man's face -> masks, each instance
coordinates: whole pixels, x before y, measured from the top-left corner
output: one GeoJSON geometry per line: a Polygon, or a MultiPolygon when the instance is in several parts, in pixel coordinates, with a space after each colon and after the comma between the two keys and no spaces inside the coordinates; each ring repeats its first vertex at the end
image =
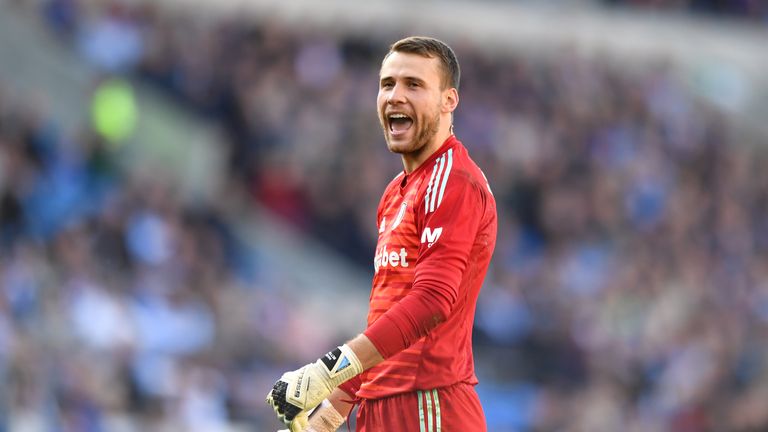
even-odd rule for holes
{"type": "Polygon", "coordinates": [[[439,60],[406,53],[394,52],[385,59],[381,68],[377,105],[379,117],[389,150],[395,153],[404,154],[418,153],[426,148],[439,129],[441,112],[441,81],[442,77],[439,60]]]}

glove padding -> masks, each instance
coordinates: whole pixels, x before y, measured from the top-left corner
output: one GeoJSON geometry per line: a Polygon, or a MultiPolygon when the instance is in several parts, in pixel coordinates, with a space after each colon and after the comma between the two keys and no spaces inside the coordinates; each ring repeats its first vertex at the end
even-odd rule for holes
{"type": "Polygon", "coordinates": [[[330,352],[313,363],[307,365],[295,371],[287,372],[276,382],[266,399],[267,404],[272,406],[279,419],[294,432],[302,429],[295,429],[302,420],[301,413],[312,409],[328,397],[334,388],[362,372],[362,366],[359,360],[352,350],[345,344],[330,352]],[[292,425],[296,422],[297,426],[292,425]]]}
{"type": "Polygon", "coordinates": [[[340,426],[342,426],[346,420],[344,416],[339,413],[328,400],[323,400],[320,406],[310,414],[307,423],[307,412],[303,411],[295,417],[291,425],[291,429],[286,429],[280,430],[277,432],[336,432],[340,426]]]}

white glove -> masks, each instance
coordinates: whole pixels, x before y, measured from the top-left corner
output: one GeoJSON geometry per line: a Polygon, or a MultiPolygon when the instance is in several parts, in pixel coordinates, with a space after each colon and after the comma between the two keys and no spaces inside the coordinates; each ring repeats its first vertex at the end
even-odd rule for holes
{"type": "Polygon", "coordinates": [[[288,424],[289,429],[283,429],[277,432],[314,432],[309,426],[308,412],[302,411],[288,424]]]}
{"type": "Polygon", "coordinates": [[[266,399],[267,404],[272,406],[279,419],[294,432],[302,429],[295,429],[303,419],[300,415],[303,411],[311,410],[328,397],[334,388],[362,372],[362,366],[359,360],[352,350],[345,344],[330,352],[316,361],[305,366],[295,371],[287,372],[276,382],[266,399]],[[296,422],[297,426],[292,425],[296,422]]]}
{"type": "Polygon", "coordinates": [[[277,431],[279,432],[336,432],[340,426],[342,426],[346,420],[333,406],[327,399],[322,401],[320,406],[309,415],[308,424],[303,420],[299,419],[302,417],[306,420],[306,410],[295,417],[292,423],[292,429],[285,429],[277,431]]]}

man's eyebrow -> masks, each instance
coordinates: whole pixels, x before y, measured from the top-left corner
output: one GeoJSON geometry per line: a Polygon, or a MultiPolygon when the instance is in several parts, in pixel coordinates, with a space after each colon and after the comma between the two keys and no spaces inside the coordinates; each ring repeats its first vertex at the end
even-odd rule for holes
{"type": "MultiPolygon", "coordinates": [[[[423,83],[427,82],[423,79],[415,76],[405,76],[400,79],[402,79],[406,81],[410,81],[419,83],[423,83]]],[[[395,79],[394,77],[390,76],[383,76],[380,78],[380,82],[382,83],[386,81],[394,81],[395,79]]]]}
{"type": "Polygon", "coordinates": [[[405,80],[420,83],[424,83],[427,82],[423,79],[418,77],[412,76],[408,76],[404,78],[405,80]]]}

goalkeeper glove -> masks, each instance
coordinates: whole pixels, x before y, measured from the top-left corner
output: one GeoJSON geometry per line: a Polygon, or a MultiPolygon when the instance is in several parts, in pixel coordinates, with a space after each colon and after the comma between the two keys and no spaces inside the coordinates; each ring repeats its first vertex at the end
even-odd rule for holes
{"type": "Polygon", "coordinates": [[[362,366],[359,360],[352,350],[345,344],[330,352],[316,361],[305,366],[295,371],[286,372],[274,385],[266,400],[267,404],[271,406],[281,421],[290,427],[302,411],[310,410],[315,407],[328,397],[334,388],[362,372],[362,366]]]}
{"type": "Polygon", "coordinates": [[[345,417],[338,412],[328,400],[323,400],[320,406],[311,413],[307,420],[307,411],[303,411],[295,417],[290,426],[292,428],[278,431],[279,432],[336,432],[341,425],[346,421],[345,417]]]}
{"type": "Polygon", "coordinates": [[[308,412],[302,411],[294,417],[294,419],[287,425],[290,429],[282,429],[277,432],[314,432],[309,425],[308,412]]]}

